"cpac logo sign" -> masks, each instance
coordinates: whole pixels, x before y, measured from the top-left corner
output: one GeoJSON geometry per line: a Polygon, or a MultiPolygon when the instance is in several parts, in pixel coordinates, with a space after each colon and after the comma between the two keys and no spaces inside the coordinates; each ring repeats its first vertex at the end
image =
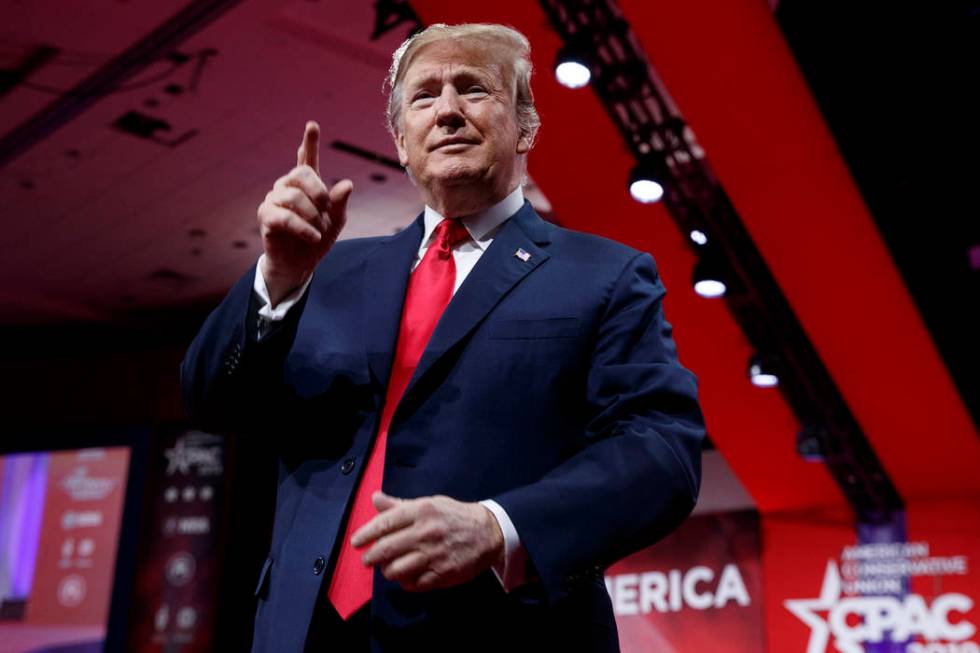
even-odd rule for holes
{"type": "Polygon", "coordinates": [[[820,596],[816,599],[793,599],[784,601],[784,606],[812,630],[806,653],[825,653],[830,635],[834,637],[834,646],[841,653],[864,653],[863,644],[881,642],[887,637],[893,642],[905,642],[914,637],[923,637],[930,644],[910,643],[907,648],[907,653],[980,653],[980,648],[974,642],[964,642],[975,634],[977,628],[963,616],[973,608],[973,599],[957,592],[940,595],[929,606],[921,595],[910,594],[901,599],[889,596],[841,597],[841,577],[835,561],[828,561],[820,596]],[[826,619],[816,613],[827,611],[826,619]]]}
{"type": "Polygon", "coordinates": [[[188,443],[188,438],[182,438],[177,439],[174,447],[165,450],[164,455],[167,459],[168,463],[165,476],[171,476],[177,473],[187,475],[196,467],[197,475],[202,477],[216,475],[222,473],[221,446],[206,447],[188,443]]]}

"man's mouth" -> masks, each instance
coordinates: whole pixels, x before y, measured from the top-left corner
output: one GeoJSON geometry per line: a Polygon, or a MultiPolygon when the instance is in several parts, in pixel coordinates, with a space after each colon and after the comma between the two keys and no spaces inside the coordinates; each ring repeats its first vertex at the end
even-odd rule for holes
{"type": "Polygon", "coordinates": [[[473,145],[477,143],[474,140],[465,138],[449,138],[438,142],[432,149],[433,150],[457,148],[462,150],[464,146],[473,145]]]}

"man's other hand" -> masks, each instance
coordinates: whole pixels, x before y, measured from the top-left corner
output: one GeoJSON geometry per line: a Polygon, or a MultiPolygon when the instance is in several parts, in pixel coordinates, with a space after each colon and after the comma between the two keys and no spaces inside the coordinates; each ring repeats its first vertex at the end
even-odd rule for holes
{"type": "Polygon", "coordinates": [[[384,576],[410,591],[423,591],[450,587],[468,581],[502,560],[504,555],[504,539],[496,519],[490,511],[479,503],[464,503],[445,496],[435,496],[408,500],[398,499],[377,491],[371,498],[379,514],[353,534],[350,544],[359,549],[372,545],[363,557],[364,565],[379,565],[384,576]]]}
{"type": "Polygon", "coordinates": [[[257,216],[265,254],[261,272],[266,283],[273,306],[304,282],[319,261],[336,241],[347,220],[346,208],[354,184],[346,178],[328,189],[321,179],[319,168],[319,125],[310,120],[306,125],[302,142],[297,151],[297,166],[278,180],[258,208],[257,216]]]}

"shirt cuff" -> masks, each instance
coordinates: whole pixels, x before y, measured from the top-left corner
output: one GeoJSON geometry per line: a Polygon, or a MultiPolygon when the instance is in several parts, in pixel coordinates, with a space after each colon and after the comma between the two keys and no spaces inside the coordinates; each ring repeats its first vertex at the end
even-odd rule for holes
{"type": "Polygon", "coordinates": [[[302,297],[312,280],[312,274],[294,291],[282,300],[273,308],[267,286],[261,271],[265,254],[262,254],[256,266],[256,271],[253,288],[263,303],[258,312],[260,322],[273,322],[282,320],[288,312],[302,297]]]}
{"type": "Polygon", "coordinates": [[[503,534],[505,551],[503,564],[495,563],[492,567],[493,572],[502,586],[505,592],[509,592],[526,582],[526,569],[527,553],[511,520],[503,508],[493,500],[484,500],[479,503],[487,508],[495,518],[503,534]]]}

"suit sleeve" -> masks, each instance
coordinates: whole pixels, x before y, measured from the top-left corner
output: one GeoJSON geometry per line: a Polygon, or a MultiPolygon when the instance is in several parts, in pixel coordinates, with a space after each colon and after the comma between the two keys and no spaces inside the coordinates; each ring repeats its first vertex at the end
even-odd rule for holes
{"type": "Polygon", "coordinates": [[[261,302],[253,290],[256,269],[254,265],[231,290],[222,302],[209,316],[188,349],[180,369],[182,393],[186,412],[194,426],[213,432],[233,432],[238,433],[267,432],[272,406],[282,407],[287,398],[283,390],[282,365],[293,339],[306,299],[305,294],[284,318],[274,323],[260,339],[258,335],[258,313],[261,302]]]}
{"type": "Polygon", "coordinates": [[[670,324],[664,318],[662,305],[665,292],[650,254],[637,254],[628,264],[613,284],[603,312],[587,374],[587,408],[586,445],[538,481],[493,497],[512,519],[549,600],[558,601],[584,579],[601,578],[601,568],[664,537],[684,520],[696,503],[700,482],[700,450],[705,428],[697,398],[697,383],[694,375],[679,364],[670,324]]]}

